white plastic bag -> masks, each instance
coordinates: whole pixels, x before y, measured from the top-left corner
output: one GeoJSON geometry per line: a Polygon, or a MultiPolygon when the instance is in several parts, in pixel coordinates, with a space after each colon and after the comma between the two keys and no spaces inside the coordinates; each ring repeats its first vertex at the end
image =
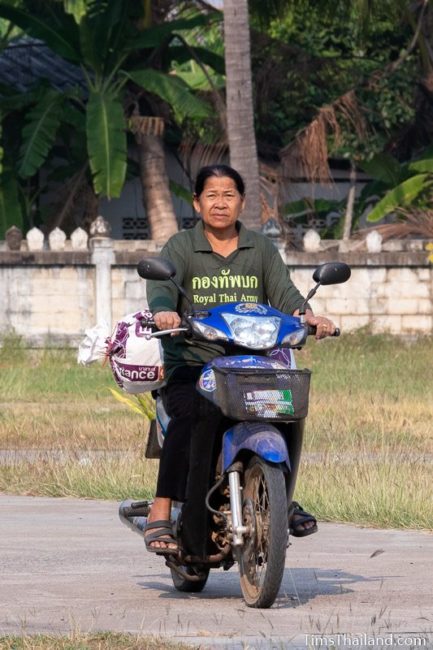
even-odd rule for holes
{"type": "Polygon", "coordinates": [[[79,346],[78,350],[77,363],[84,365],[88,365],[105,357],[107,353],[107,347],[110,337],[110,333],[107,322],[103,321],[92,328],[85,330],[85,337],[79,346]]]}
{"type": "Polygon", "coordinates": [[[159,389],[164,383],[164,373],[161,344],[158,338],[150,338],[151,330],[145,323],[152,318],[151,312],[144,310],[126,316],[119,321],[109,342],[107,352],[114,377],[119,386],[128,393],[133,394],[159,389]]]}

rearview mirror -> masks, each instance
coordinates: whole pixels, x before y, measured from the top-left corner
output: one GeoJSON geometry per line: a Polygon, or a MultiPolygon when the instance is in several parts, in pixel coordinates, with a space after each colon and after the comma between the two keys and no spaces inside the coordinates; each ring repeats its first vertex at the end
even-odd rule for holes
{"type": "Polygon", "coordinates": [[[149,258],[144,258],[138,263],[137,270],[140,277],[151,280],[168,280],[174,277],[176,273],[176,270],[173,264],[168,260],[158,257],[151,257],[149,258]]]}
{"type": "Polygon", "coordinates": [[[321,285],[327,285],[343,283],[349,279],[351,275],[351,269],[347,264],[340,262],[331,262],[320,265],[313,273],[313,280],[321,285]]]}
{"type": "Polygon", "coordinates": [[[299,311],[300,315],[304,315],[308,301],[314,296],[321,285],[326,285],[337,284],[345,282],[351,277],[351,269],[347,264],[340,262],[328,262],[317,267],[313,274],[313,279],[316,283],[316,285],[308,294],[299,311]]]}

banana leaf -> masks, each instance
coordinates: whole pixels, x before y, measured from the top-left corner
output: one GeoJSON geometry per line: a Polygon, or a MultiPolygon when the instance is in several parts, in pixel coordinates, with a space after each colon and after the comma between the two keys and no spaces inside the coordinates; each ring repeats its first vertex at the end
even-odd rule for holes
{"type": "Polygon", "coordinates": [[[119,197],[125,181],[127,161],[127,147],[126,142],[125,119],[121,103],[118,98],[108,91],[90,92],[86,113],[87,145],[95,192],[109,198],[119,197]]]}
{"type": "Polygon", "coordinates": [[[283,206],[284,213],[283,218],[287,220],[313,214],[324,213],[328,213],[332,211],[340,211],[342,202],[333,200],[321,199],[309,200],[308,198],[295,201],[289,202],[283,206]]]}
{"type": "Polygon", "coordinates": [[[402,167],[396,158],[389,154],[385,153],[379,153],[370,160],[368,161],[364,161],[359,165],[363,171],[369,175],[374,179],[384,183],[389,186],[393,186],[403,180],[402,175],[402,167]]]}
{"type": "Polygon", "coordinates": [[[177,77],[165,74],[153,69],[149,68],[144,70],[127,71],[127,76],[138,85],[142,87],[147,91],[159,96],[171,106],[177,117],[181,120],[188,116],[194,118],[203,118],[211,115],[211,109],[205,102],[194,95],[184,81],[177,77]]]}
{"type": "Polygon", "coordinates": [[[24,178],[33,176],[39,169],[45,160],[54,143],[56,136],[62,117],[62,107],[64,100],[63,96],[53,89],[49,88],[40,96],[38,101],[32,109],[26,114],[26,122],[22,132],[22,143],[20,151],[20,158],[18,170],[19,175],[24,178]]]}
{"type": "Polygon", "coordinates": [[[425,159],[420,159],[413,162],[409,163],[408,168],[411,172],[426,173],[433,174],[433,158],[427,158],[425,159]]]}
{"type": "Polygon", "coordinates": [[[190,61],[200,61],[202,64],[207,65],[220,74],[225,75],[225,66],[224,57],[203,47],[192,47],[188,48],[184,46],[170,46],[167,53],[171,61],[174,61],[180,64],[190,61]]]}
{"type": "Polygon", "coordinates": [[[178,183],[171,179],[170,178],[169,183],[170,191],[176,196],[192,206],[192,190],[187,189],[178,183]]]}
{"type": "Polygon", "coordinates": [[[382,200],[378,202],[371,212],[368,214],[367,219],[370,222],[377,222],[396,209],[396,208],[410,205],[417,197],[433,183],[432,177],[428,174],[420,174],[406,180],[387,193],[382,200]]]}
{"type": "Polygon", "coordinates": [[[43,17],[38,16],[36,12],[30,13],[29,11],[0,2],[0,17],[10,21],[14,24],[22,29],[26,34],[42,40],[55,52],[68,60],[76,63],[81,61],[78,43],[78,33],[77,26],[73,18],[67,14],[63,14],[60,21],[50,21],[43,17]]]}
{"type": "Polygon", "coordinates": [[[184,81],[192,91],[210,91],[215,89],[222,90],[225,88],[224,78],[216,76],[216,73],[210,72],[209,77],[205,75],[201,68],[197,64],[193,63],[191,70],[184,70],[180,69],[176,71],[176,76],[184,81]],[[211,83],[208,81],[210,77],[211,83]]]}
{"type": "Polygon", "coordinates": [[[377,180],[373,180],[365,185],[362,189],[357,200],[357,204],[362,205],[366,205],[372,202],[389,190],[389,185],[381,181],[377,180]]]}
{"type": "Polygon", "coordinates": [[[123,9],[122,2],[110,2],[99,0],[95,0],[88,5],[88,11],[81,21],[79,30],[81,51],[83,59],[98,75],[109,75],[122,58],[125,42],[130,40],[132,27],[128,21],[128,15],[123,9]]]}
{"type": "Polygon", "coordinates": [[[68,125],[73,127],[75,133],[79,134],[84,136],[85,130],[85,116],[84,112],[71,103],[67,103],[64,108],[63,119],[64,123],[68,125]]]}

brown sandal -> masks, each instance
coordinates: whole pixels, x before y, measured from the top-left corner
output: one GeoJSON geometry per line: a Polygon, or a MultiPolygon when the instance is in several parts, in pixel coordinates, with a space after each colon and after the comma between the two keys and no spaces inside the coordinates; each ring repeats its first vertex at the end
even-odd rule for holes
{"type": "Polygon", "coordinates": [[[318,531],[317,521],[315,517],[303,509],[298,502],[292,502],[292,507],[289,513],[289,532],[295,537],[302,537],[310,535],[318,531]],[[304,528],[303,525],[308,522],[314,522],[313,526],[308,528],[304,528]]]}
{"type": "Polygon", "coordinates": [[[178,547],[177,542],[174,536],[172,523],[168,520],[157,520],[159,521],[149,522],[146,526],[144,532],[144,540],[146,548],[149,552],[153,552],[159,554],[168,555],[177,553],[178,547]],[[177,548],[161,547],[157,547],[153,546],[153,542],[160,542],[166,544],[175,544],[177,548]],[[154,532],[147,534],[148,530],[154,530],[154,532]]]}

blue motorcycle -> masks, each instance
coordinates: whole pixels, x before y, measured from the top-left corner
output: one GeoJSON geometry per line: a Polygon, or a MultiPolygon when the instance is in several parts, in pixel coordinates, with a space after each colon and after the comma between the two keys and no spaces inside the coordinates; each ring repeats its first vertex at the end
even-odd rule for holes
{"type": "MultiPolygon", "coordinates": [[[[186,592],[199,592],[204,588],[211,568],[229,569],[236,561],[239,567],[241,588],[246,605],[264,609],[272,606],[278,594],[283,574],[289,534],[289,506],[292,502],[301,453],[304,424],[308,412],[311,371],[304,369],[296,369],[291,350],[302,348],[310,334],[316,333],[304,323],[305,305],[320,286],[345,282],[350,276],[350,268],[342,262],[325,263],[316,269],[313,275],[316,286],[310,291],[298,317],[286,315],[268,305],[252,303],[231,303],[200,311],[193,304],[176,331],[201,340],[222,343],[228,354],[215,358],[204,366],[197,383],[197,390],[229,419],[230,425],[221,437],[221,448],[215,466],[215,479],[207,494],[206,505],[209,514],[207,535],[214,551],[205,557],[195,557],[182,550],[182,504],[173,503],[172,516],[174,534],[179,541],[179,550],[165,558],[176,589],[186,592]],[[240,347],[247,354],[238,354],[240,347]]],[[[145,279],[171,280],[185,297],[185,290],[174,279],[176,271],[171,262],[155,257],[142,260],[138,268],[139,275],[145,279]]],[[[120,505],[119,515],[123,522],[142,535],[145,527],[149,503],[127,500],[120,505]]],[[[157,410],[160,430],[164,431],[164,416],[159,400],[157,410]]],[[[154,331],[153,336],[164,336],[173,331],[154,331]]]]}

